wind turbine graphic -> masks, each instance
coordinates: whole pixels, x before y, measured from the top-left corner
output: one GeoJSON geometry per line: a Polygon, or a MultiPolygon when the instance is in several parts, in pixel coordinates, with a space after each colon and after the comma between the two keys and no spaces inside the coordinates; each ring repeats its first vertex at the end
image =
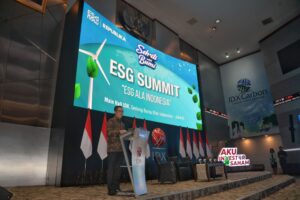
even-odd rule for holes
{"type": "MultiPolygon", "coordinates": [[[[95,54],[91,52],[81,49],[79,49],[79,53],[80,52],[84,54],[88,55],[92,57],[93,61],[95,61],[98,67],[106,81],[109,86],[110,84],[110,83],[105,73],[104,72],[102,67],[98,59],[103,48],[107,40],[106,38],[101,44],[97,50],[95,54]]],[[[90,77],[89,91],[88,98],[88,109],[92,109],[92,105],[93,89],[93,81],[94,77],[90,77]]]]}

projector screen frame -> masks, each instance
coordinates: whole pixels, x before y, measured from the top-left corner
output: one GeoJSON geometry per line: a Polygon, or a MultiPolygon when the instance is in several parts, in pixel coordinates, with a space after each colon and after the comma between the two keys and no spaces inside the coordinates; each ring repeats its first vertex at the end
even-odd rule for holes
{"type": "MultiPolygon", "coordinates": [[[[204,132],[206,132],[206,118],[204,114],[205,112],[204,101],[202,87],[202,82],[200,74],[201,74],[200,69],[201,66],[197,63],[198,64],[193,63],[196,65],[197,78],[198,82],[199,95],[200,105],[201,112],[202,124],[202,130],[199,131],[204,132]]],[[[206,133],[205,136],[207,135],[206,133]]]]}

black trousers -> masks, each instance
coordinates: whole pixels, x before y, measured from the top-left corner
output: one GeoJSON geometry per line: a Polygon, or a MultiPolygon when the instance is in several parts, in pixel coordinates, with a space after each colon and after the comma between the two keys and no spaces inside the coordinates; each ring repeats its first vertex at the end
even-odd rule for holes
{"type": "Polygon", "coordinates": [[[123,163],[123,152],[109,152],[108,155],[108,159],[107,178],[107,186],[109,191],[115,191],[118,189],[120,189],[120,185],[121,169],[120,165],[123,163]]]}
{"type": "Polygon", "coordinates": [[[280,164],[282,169],[283,174],[287,174],[287,164],[286,160],[280,160],[280,164]]]}

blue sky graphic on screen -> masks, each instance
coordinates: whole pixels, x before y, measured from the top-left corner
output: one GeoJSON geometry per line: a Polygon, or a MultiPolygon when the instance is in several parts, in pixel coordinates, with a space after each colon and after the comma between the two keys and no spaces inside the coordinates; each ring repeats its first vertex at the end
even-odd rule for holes
{"type": "Polygon", "coordinates": [[[74,100],[74,106],[112,113],[115,105],[122,105],[124,108],[124,115],[152,121],[197,129],[202,130],[202,119],[197,76],[196,65],[175,58],[167,55],[147,45],[118,28],[112,23],[87,4],[85,2],[83,10],[79,50],[78,56],[74,100]]]}

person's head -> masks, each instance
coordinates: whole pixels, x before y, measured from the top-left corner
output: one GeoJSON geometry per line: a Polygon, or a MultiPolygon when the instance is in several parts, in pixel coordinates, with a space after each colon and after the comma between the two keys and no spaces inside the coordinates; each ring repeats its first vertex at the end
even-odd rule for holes
{"type": "Polygon", "coordinates": [[[283,147],[281,146],[279,146],[279,150],[282,151],[283,149],[283,147]]]}
{"type": "Polygon", "coordinates": [[[270,153],[274,153],[276,151],[272,148],[270,148],[270,153]]]}
{"type": "Polygon", "coordinates": [[[117,119],[121,119],[123,116],[123,107],[121,106],[115,106],[114,108],[115,116],[117,119]]]}

